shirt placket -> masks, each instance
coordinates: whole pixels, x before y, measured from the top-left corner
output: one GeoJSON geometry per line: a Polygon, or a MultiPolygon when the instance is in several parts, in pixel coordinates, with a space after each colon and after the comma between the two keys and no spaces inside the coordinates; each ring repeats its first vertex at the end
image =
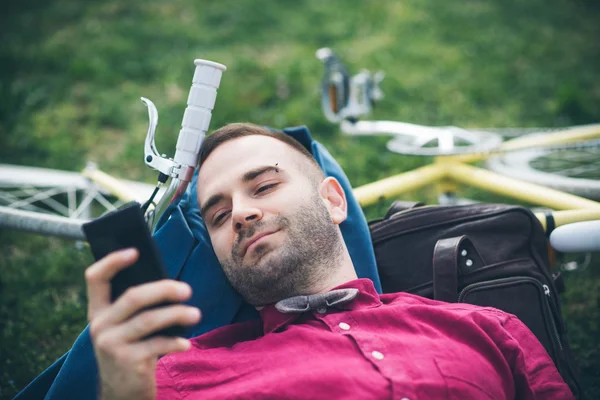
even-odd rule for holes
{"type": "Polygon", "coordinates": [[[371,332],[367,332],[362,329],[359,322],[348,312],[344,313],[328,313],[324,310],[319,310],[322,312],[316,312],[315,316],[327,325],[331,331],[351,338],[360,350],[362,356],[372,364],[390,383],[391,392],[389,398],[401,400],[416,400],[417,396],[410,382],[411,378],[402,367],[401,363],[394,359],[398,357],[390,346],[386,346],[385,341],[380,338],[371,332]]]}

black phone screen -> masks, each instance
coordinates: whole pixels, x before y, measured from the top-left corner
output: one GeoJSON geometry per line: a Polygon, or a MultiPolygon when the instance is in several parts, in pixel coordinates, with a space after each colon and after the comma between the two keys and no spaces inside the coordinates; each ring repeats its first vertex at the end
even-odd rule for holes
{"type": "MultiPolygon", "coordinates": [[[[97,261],[114,251],[129,248],[137,248],[139,252],[139,258],[133,265],[118,272],[111,281],[111,298],[113,302],[119,297],[130,287],[150,282],[169,278],[163,263],[162,257],[145,221],[140,205],[136,202],[130,202],[120,208],[83,225],[83,230],[90,245],[94,257],[97,261]]],[[[176,326],[155,334],[174,336],[182,334],[182,328],[176,326]]],[[[164,302],[153,307],[165,306],[164,302]]]]}

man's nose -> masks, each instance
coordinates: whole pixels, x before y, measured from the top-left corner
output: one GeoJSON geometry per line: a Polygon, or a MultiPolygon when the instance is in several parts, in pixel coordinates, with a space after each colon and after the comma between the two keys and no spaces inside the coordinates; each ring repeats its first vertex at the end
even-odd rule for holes
{"type": "Polygon", "coordinates": [[[261,210],[258,208],[249,204],[237,204],[233,206],[232,215],[233,230],[238,233],[243,229],[248,226],[262,219],[263,215],[261,210]]]}

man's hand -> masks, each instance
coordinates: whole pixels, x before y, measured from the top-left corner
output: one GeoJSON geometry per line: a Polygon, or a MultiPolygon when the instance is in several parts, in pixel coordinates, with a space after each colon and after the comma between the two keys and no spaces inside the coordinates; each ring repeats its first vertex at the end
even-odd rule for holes
{"type": "Polygon", "coordinates": [[[178,304],[141,311],[150,306],[166,302],[178,303],[190,299],[191,289],[187,284],[171,280],[164,280],[136,286],[129,289],[112,304],[110,280],[121,270],[133,264],[139,255],[136,249],[129,249],[112,253],[89,267],[85,273],[87,285],[88,301],[88,316],[90,323],[90,331],[99,369],[101,392],[101,397],[105,399],[154,399],[156,393],[155,380],[155,370],[158,357],[169,353],[184,351],[190,347],[190,343],[187,339],[170,337],[154,337],[145,339],[149,334],[174,325],[191,325],[200,321],[200,313],[197,308],[178,304]]]}

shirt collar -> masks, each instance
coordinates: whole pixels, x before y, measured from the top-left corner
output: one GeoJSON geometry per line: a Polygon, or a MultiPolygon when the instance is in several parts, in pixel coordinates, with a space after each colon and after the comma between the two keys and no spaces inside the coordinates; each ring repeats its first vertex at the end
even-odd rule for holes
{"type": "MultiPolygon", "coordinates": [[[[350,281],[331,289],[332,290],[346,288],[355,288],[360,291],[356,298],[336,308],[329,309],[327,312],[338,312],[341,310],[354,310],[377,307],[382,304],[378,294],[375,289],[373,283],[370,279],[363,278],[350,281]]],[[[263,326],[264,334],[270,333],[287,325],[292,323],[302,315],[307,313],[282,313],[277,310],[273,303],[260,310],[261,318],[263,322],[263,326]]]]}

